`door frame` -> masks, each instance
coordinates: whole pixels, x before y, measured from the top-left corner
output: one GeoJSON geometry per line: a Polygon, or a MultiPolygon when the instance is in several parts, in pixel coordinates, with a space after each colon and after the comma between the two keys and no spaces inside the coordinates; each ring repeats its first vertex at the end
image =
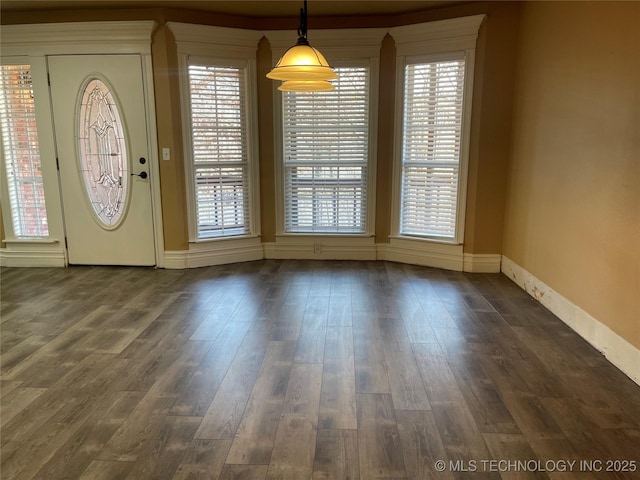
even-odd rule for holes
{"type": "MultiPolygon", "coordinates": [[[[15,251],[27,250],[32,267],[43,264],[33,257],[33,247],[50,250],[49,254],[62,254],[53,266],[68,266],[68,253],[64,244],[65,230],[62,212],[62,199],[56,163],[51,96],[48,86],[46,65],[48,56],[63,55],[137,54],[141,56],[149,160],[148,165],[150,178],[155,254],[157,268],[165,266],[157,132],[151,49],[151,37],[157,25],[156,21],[114,21],[110,22],[78,22],[18,25],[5,25],[1,29],[2,61],[21,58],[31,64],[36,101],[36,111],[44,187],[50,234],[48,239],[29,240],[11,239],[7,243],[7,251],[11,245],[18,245],[15,251]]],[[[9,263],[5,261],[7,265],[24,265],[19,262],[9,263]]]]}

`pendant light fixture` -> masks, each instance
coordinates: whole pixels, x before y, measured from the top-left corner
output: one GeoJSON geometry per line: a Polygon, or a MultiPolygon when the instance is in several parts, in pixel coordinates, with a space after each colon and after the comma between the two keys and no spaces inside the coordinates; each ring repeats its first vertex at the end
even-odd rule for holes
{"type": "Polygon", "coordinates": [[[298,29],[298,38],[297,43],[286,51],[274,67],[266,76],[271,79],[284,81],[277,89],[283,91],[309,92],[314,91],[328,91],[336,88],[328,81],[339,78],[321,53],[310,45],[307,39],[307,0],[304,0],[304,5],[300,12],[300,25],[298,29]]]}

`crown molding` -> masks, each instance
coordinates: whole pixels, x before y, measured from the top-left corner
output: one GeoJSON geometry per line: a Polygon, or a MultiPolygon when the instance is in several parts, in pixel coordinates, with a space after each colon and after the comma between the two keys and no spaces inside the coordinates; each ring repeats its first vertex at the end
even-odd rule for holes
{"type": "Polygon", "coordinates": [[[110,21],[108,22],[76,22],[41,24],[7,25],[3,26],[0,32],[0,38],[3,56],[24,55],[31,55],[101,53],[151,53],[151,36],[157,24],[153,21],[110,21]]]}
{"type": "Polygon", "coordinates": [[[477,15],[397,27],[389,29],[389,33],[395,40],[398,56],[420,54],[428,51],[432,53],[440,51],[455,50],[465,50],[475,48],[476,41],[479,29],[486,16],[485,14],[477,15]]]}
{"type": "MultiPolygon", "coordinates": [[[[314,30],[310,33],[309,40],[312,46],[321,50],[324,55],[330,57],[334,55],[341,58],[364,58],[379,56],[380,46],[384,37],[389,30],[385,28],[364,28],[362,29],[324,29],[314,30]]],[[[286,49],[294,45],[297,39],[297,32],[292,30],[263,31],[270,43],[274,57],[280,57],[286,49]]]]}
{"type": "Polygon", "coordinates": [[[168,27],[175,37],[178,54],[191,54],[209,56],[255,57],[258,43],[264,35],[262,31],[224,27],[210,26],[176,22],[166,22],[168,27]]]}

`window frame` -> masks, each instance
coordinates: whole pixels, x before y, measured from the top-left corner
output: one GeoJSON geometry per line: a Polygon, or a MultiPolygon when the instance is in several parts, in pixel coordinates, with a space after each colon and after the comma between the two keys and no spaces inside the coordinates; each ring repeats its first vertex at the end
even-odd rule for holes
{"type": "Polygon", "coordinates": [[[403,62],[398,64],[399,70],[398,75],[402,76],[401,86],[398,90],[397,104],[395,108],[399,109],[397,131],[398,157],[393,166],[398,169],[398,205],[396,229],[397,236],[405,238],[419,239],[441,243],[461,244],[464,237],[464,225],[468,170],[469,135],[464,133],[469,129],[464,129],[470,116],[470,103],[468,95],[470,95],[469,83],[467,75],[468,65],[468,58],[466,52],[452,51],[452,52],[427,55],[403,57],[403,62]],[[462,115],[460,125],[460,147],[458,163],[456,202],[455,229],[453,237],[448,237],[433,235],[402,232],[402,205],[404,186],[404,138],[405,88],[406,68],[410,65],[416,65],[457,60],[465,61],[463,87],[463,98],[462,115]]]}
{"type": "MultiPolygon", "coordinates": [[[[186,79],[187,97],[183,104],[183,109],[185,110],[183,135],[185,147],[185,155],[186,189],[188,197],[187,206],[189,226],[189,241],[195,243],[212,241],[224,239],[255,237],[256,228],[255,217],[256,210],[254,198],[256,190],[253,186],[255,182],[252,165],[255,154],[255,145],[253,140],[255,128],[253,125],[251,112],[258,110],[252,103],[256,97],[252,93],[252,78],[255,78],[255,68],[251,61],[187,55],[186,59],[186,79]],[[246,132],[245,145],[247,158],[246,162],[238,163],[237,166],[246,166],[246,178],[248,218],[247,232],[238,234],[221,235],[201,238],[197,236],[199,232],[197,214],[198,205],[196,199],[196,175],[197,166],[194,161],[193,154],[193,145],[190,84],[189,69],[190,65],[196,65],[244,69],[244,109],[246,132]]],[[[222,162],[221,166],[229,166],[229,162],[222,162]]]]}
{"type": "Polygon", "coordinates": [[[479,29],[485,15],[472,16],[394,28],[389,31],[396,41],[396,89],[392,200],[391,239],[434,243],[455,246],[462,246],[464,238],[469,161],[471,120],[473,97],[476,41],[479,29]],[[411,235],[401,233],[401,208],[403,180],[403,146],[405,71],[407,65],[459,59],[463,57],[465,62],[463,104],[462,114],[460,156],[458,166],[458,184],[455,233],[453,239],[436,236],[411,235]]]}
{"type": "MultiPolygon", "coordinates": [[[[353,61],[338,61],[332,66],[336,68],[366,68],[368,76],[367,80],[368,94],[367,115],[367,141],[367,151],[365,167],[365,177],[363,182],[365,190],[363,201],[364,207],[364,223],[362,231],[338,231],[330,230],[322,231],[322,229],[314,230],[287,231],[286,218],[287,204],[286,185],[287,181],[286,172],[288,166],[284,156],[285,132],[283,120],[284,112],[283,113],[284,92],[278,92],[279,108],[277,108],[279,115],[279,137],[281,152],[277,159],[281,172],[278,180],[282,182],[282,202],[278,204],[282,207],[282,233],[288,235],[310,235],[353,236],[366,236],[370,234],[369,226],[373,221],[374,217],[370,216],[371,207],[369,203],[370,199],[370,190],[374,184],[374,177],[371,173],[372,165],[371,148],[376,139],[371,139],[372,131],[372,101],[371,97],[372,93],[371,63],[365,60],[355,60],[353,61]]],[[[324,164],[314,163],[308,166],[325,166],[324,164]]]]}
{"type": "Polygon", "coordinates": [[[183,146],[188,233],[189,243],[195,244],[224,241],[242,240],[252,238],[257,239],[260,235],[259,184],[258,172],[257,83],[256,52],[260,36],[259,32],[230,28],[168,22],[167,24],[175,36],[178,49],[179,76],[183,138],[183,146]],[[198,237],[195,171],[192,146],[193,140],[191,129],[191,103],[189,73],[189,65],[193,63],[214,66],[240,68],[245,68],[245,99],[247,166],[248,232],[243,234],[225,235],[202,238],[198,237]]]}
{"type": "Polygon", "coordinates": [[[41,127],[38,121],[38,117],[36,103],[36,80],[34,77],[32,61],[26,57],[21,58],[3,59],[0,63],[1,66],[15,66],[28,65],[30,71],[31,89],[33,93],[34,115],[33,120],[36,125],[36,135],[38,142],[38,146],[39,168],[41,173],[43,194],[42,198],[44,213],[47,220],[47,235],[18,235],[15,230],[14,208],[10,193],[8,175],[4,145],[4,139],[0,144],[0,150],[2,154],[1,170],[2,174],[2,203],[8,206],[4,209],[3,222],[5,234],[8,239],[13,239],[25,241],[40,241],[47,239],[51,236],[47,197],[45,193],[44,166],[41,142],[41,127]]]}
{"type": "MultiPolygon", "coordinates": [[[[302,241],[316,237],[341,239],[373,237],[375,232],[376,178],[378,122],[379,68],[379,56],[382,39],[388,30],[373,28],[352,30],[346,29],[314,30],[310,36],[310,43],[322,52],[332,67],[350,67],[367,66],[369,70],[369,114],[368,137],[368,157],[367,164],[365,225],[364,232],[287,232],[285,227],[285,190],[284,139],[282,109],[283,104],[282,93],[277,88],[279,82],[273,82],[274,108],[275,159],[276,189],[276,244],[281,237],[298,237],[302,241]]],[[[271,44],[274,63],[296,39],[296,33],[291,31],[273,31],[265,33],[271,44]]]]}

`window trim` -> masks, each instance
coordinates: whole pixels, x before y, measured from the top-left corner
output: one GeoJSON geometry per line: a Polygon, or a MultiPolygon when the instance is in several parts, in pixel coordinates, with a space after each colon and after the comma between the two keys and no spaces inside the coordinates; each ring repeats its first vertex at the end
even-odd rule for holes
{"type": "MultiPolygon", "coordinates": [[[[46,196],[44,192],[44,181],[42,151],[40,144],[40,129],[37,112],[35,105],[35,91],[33,71],[33,67],[29,59],[25,58],[25,62],[15,61],[1,61],[0,65],[5,66],[11,66],[28,65],[31,73],[31,87],[33,92],[34,114],[33,119],[36,125],[36,135],[38,142],[38,146],[39,168],[42,176],[43,198],[42,197],[45,216],[47,219],[47,235],[17,235],[15,231],[16,223],[22,223],[14,217],[14,206],[12,202],[12,196],[10,193],[6,154],[4,148],[4,141],[0,142],[0,150],[2,154],[1,170],[2,202],[5,206],[3,218],[4,231],[7,238],[23,241],[40,241],[47,240],[51,235],[49,225],[46,196]]],[[[21,205],[15,205],[18,210],[21,205]]]]}
{"type": "Polygon", "coordinates": [[[257,82],[256,52],[261,33],[249,30],[169,22],[168,26],[176,38],[178,58],[182,125],[183,133],[183,150],[186,200],[188,219],[188,235],[190,244],[206,243],[238,239],[255,238],[260,237],[259,182],[258,169],[257,82]],[[245,81],[246,94],[247,160],[249,223],[249,232],[241,235],[220,236],[207,238],[198,238],[195,191],[195,173],[192,150],[191,119],[191,105],[188,67],[194,60],[203,64],[241,68],[246,68],[245,81]]]}
{"type": "Polygon", "coordinates": [[[390,33],[396,41],[396,92],[394,147],[391,216],[391,238],[452,245],[462,245],[464,241],[464,231],[465,225],[470,143],[471,117],[472,112],[476,41],[479,29],[486,15],[472,16],[413,25],[390,29],[390,33]],[[402,152],[404,101],[404,81],[406,65],[413,63],[422,63],[445,60],[462,53],[465,59],[464,100],[462,119],[460,155],[458,183],[456,223],[456,232],[453,239],[402,234],[400,232],[400,217],[402,186],[402,152]]]}
{"type": "MultiPolygon", "coordinates": [[[[367,105],[368,112],[367,125],[367,156],[364,164],[365,168],[364,185],[365,189],[364,202],[365,206],[364,223],[363,230],[354,232],[327,230],[328,231],[316,230],[286,231],[286,180],[286,175],[287,163],[284,158],[284,133],[282,117],[283,113],[282,104],[284,95],[278,91],[278,97],[280,104],[278,110],[281,119],[278,126],[281,131],[279,138],[282,152],[278,158],[278,164],[282,172],[279,179],[282,183],[283,188],[282,193],[282,205],[283,219],[282,232],[286,235],[305,235],[310,236],[319,235],[342,236],[350,237],[353,236],[367,236],[371,233],[368,227],[374,220],[370,214],[372,209],[368,202],[371,200],[370,190],[372,187],[374,176],[370,173],[372,160],[371,149],[377,142],[371,138],[372,132],[371,124],[372,112],[369,110],[372,106],[371,98],[368,98],[369,101],[367,105]]],[[[353,61],[337,61],[333,66],[337,68],[346,67],[364,68],[368,69],[368,95],[371,96],[371,63],[364,60],[355,60],[353,61]]]]}
{"type": "Polygon", "coordinates": [[[394,228],[393,232],[395,237],[406,238],[449,244],[462,244],[464,236],[464,223],[465,219],[469,156],[469,139],[471,108],[471,93],[473,86],[473,80],[469,76],[469,63],[473,61],[473,54],[468,55],[467,52],[454,51],[446,53],[439,53],[431,55],[407,56],[399,58],[397,64],[397,74],[396,133],[394,167],[394,187],[397,187],[397,197],[393,194],[393,201],[397,201],[397,207],[392,208],[395,218],[393,224],[394,228]],[[460,59],[464,58],[465,64],[463,104],[461,127],[461,141],[458,168],[458,185],[456,199],[456,228],[453,239],[443,237],[401,233],[401,217],[403,157],[404,89],[405,70],[408,65],[460,59]]]}
{"type": "MultiPolygon", "coordinates": [[[[352,233],[330,232],[286,232],[285,227],[285,169],[283,160],[284,150],[284,139],[282,111],[282,92],[277,90],[278,82],[273,82],[275,154],[276,196],[276,241],[280,237],[298,237],[311,242],[314,237],[331,238],[361,238],[372,237],[375,233],[376,177],[377,155],[379,78],[379,53],[382,40],[388,29],[342,29],[314,30],[311,34],[310,42],[323,53],[332,67],[369,66],[369,118],[367,174],[366,185],[367,190],[366,197],[367,210],[365,214],[365,232],[352,233]]],[[[296,38],[296,31],[270,31],[265,33],[270,43],[274,59],[278,59],[296,38]]]]}
{"type": "Polygon", "coordinates": [[[223,59],[190,55],[186,55],[182,60],[186,62],[184,66],[186,74],[184,81],[187,85],[186,98],[182,101],[183,115],[183,134],[186,182],[187,203],[189,234],[189,242],[194,243],[208,242],[223,239],[255,237],[257,228],[255,220],[256,203],[254,198],[257,186],[253,173],[255,169],[253,160],[255,153],[254,131],[252,111],[256,111],[252,103],[254,97],[251,85],[256,83],[251,79],[255,77],[255,62],[245,60],[223,59]],[[245,69],[244,81],[245,95],[245,100],[247,155],[247,177],[249,218],[248,233],[233,235],[223,235],[204,238],[198,238],[196,194],[195,177],[196,166],[193,160],[193,140],[191,126],[191,101],[188,68],[193,64],[245,69]]]}
{"type": "MultiPolygon", "coordinates": [[[[55,152],[53,140],[53,129],[48,119],[51,115],[48,93],[46,60],[44,56],[22,55],[3,55],[0,59],[1,65],[13,65],[30,64],[33,87],[35,115],[37,129],[44,194],[44,198],[48,227],[48,236],[40,237],[33,237],[17,236],[14,231],[13,221],[8,190],[8,183],[3,150],[2,154],[3,160],[0,166],[0,202],[2,206],[2,219],[5,237],[0,239],[8,247],[12,245],[37,245],[50,244],[53,249],[58,250],[60,246],[60,239],[64,238],[57,172],[55,161],[51,162],[50,159],[55,159],[55,152]]],[[[16,50],[9,40],[3,50],[12,53],[16,50]]],[[[66,264],[65,253],[61,251],[62,265],[66,264]]]]}

